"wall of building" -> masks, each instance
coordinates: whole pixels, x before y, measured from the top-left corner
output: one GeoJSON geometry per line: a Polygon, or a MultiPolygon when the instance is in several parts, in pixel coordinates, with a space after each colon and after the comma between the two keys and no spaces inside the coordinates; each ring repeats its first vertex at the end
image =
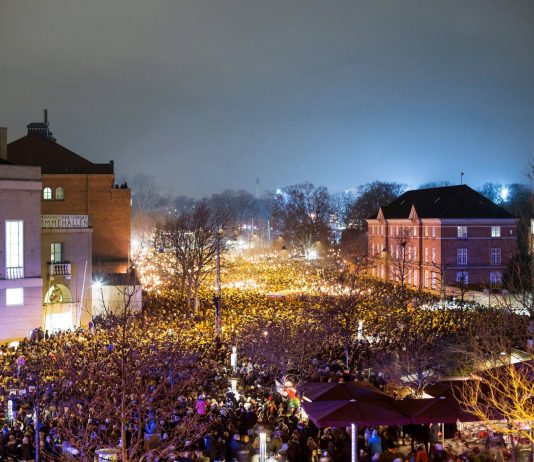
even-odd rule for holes
{"type": "Polygon", "coordinates": [[[90,291],[92,271],[92,263],[91,259],[92,251],[92,246],[91,242],[92,228],[43,228],[41,233],[42,253],[42,272],[46,282],[43,288],[43,299],[46,303],[46,294],[50,288],[55,284],[59,284],[68,288],[72,299],[64,303],[72,302],[76,303],[81,302],[87,306],[91,306],[90,291]],[[63,248],[62,253],[62,261],[70,264],[70,274],[66,275],[54,275],[50,265],[50,247],[53,242],[61,243],[63,248]]]}
{"type": "Polygon", "coordinates": [[[31,330],[42,325],[42,301],[41,297],[43,282],[41,274],[40,214],[41,176],[39,167],[29,167],[6,165],[0,165],[0,314],[0,341],[5,341],[17,339],[28,336],[31,330]],[[6,220],[23,220],[23,278],[9,278],[6,269],[6,249],[5,242],[6,220]],[[6,289],[23,288],[23,305],[6,306],[6,289]]]}
{"type": "Polygon", "coordinates": [[[368,238],[368,256],[374,255],[376,269],[372,272],[376,276],[393,282],[400,265],[397,259],[397,248],[402,240],[412,248],[410,252],[406,251],[410,264],[405,273],[405,282],[415,287],[438,291],[442,289],[442,277],[447,285],[456,285],[456,274],[460,271],[468,271],[469,285],[483,287],[490,286],[490,272],[497,271],[504,275],[509,261],[517,251],[517,221],[512,219],[489,220],[477,219],[448,220],[430,219],[417,220],[401,219],[391,219],[389,220],[368,220],[369,231],[368,238]],[[468,250],[468,265],[457,265],[457,251],[460,247],[468,250]],[[491,258],[491,248],[501,249],[501,264],[493,264],[491,258]],[[496,238],[491,236],[491,226],[501,226],[501,237],[496,238]],[[466,226],[468,233],[466,238],[458,238],[458,226],[466,226]],[[403,228],[410,230],[406,238],[401,238],[403,228]],[[417,257],[413,258],[413,248],[417,248],[417,257]],[[382,255],[382,249],[386,249],[387,253],[382,255]],[[379,268],[385,266],[385,271],[379,268]],[[417,229],[413,230],[416,223],[417,229]]]}
{"type": "Polygon", "coordinates": [[[463,270],[468,271],[469,285],[484,287],[490,285],[489,278],[490,272],[497,271],[504,275],[509,261],[517,251],[517,225],[515,220],[479,220],[452,220],[444,221],[443,226],[444,237],[442,244],[444,258],[443,265],[446,271],[445,275],[448,285],[456,285],[456,273],[463,270]],[[468,250],[468,265],[457,265],[457,251],[460,247],[468,250]],[[491,251],[494,247],[501,250],[501,264],[493,264],[491,260],[491,251]],[[467,226],[467,238],[458,238],[458,226],[467,226]],[[501,237],[491,237],[492,226],[501,226],[501,237]]]}
{"type": "Polygon", "coordinates": [[[93,262],[97,271],[120,272],[121,267],[125,272],[128,257],[131,233],[131,190],[114,187],[114,176],[110,174],[72,175],[49,174],[43,176],[43,188],[50,187],[53,193],[53,200],[42,200],[42,214],[82,214],[89,215],[89,223],[93,230],[93,262]],[[55,190],[61,186],[64,190],[64,200],[55,200],[55,190]]]}

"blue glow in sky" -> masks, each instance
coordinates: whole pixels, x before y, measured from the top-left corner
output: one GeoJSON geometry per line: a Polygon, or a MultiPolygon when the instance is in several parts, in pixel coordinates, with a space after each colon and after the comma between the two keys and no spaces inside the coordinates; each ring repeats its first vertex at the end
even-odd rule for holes
{"type": "Polygon", "coordinates": [[[53,132],[60,143],[96,162],[115,160],[118,175],[154,174],[163,189],[179,194],[201,196],[229,188],[254,190],[257,176],[262,191],[308,180],[336,191],[379,179],[415,185],[443,179],[457,184],[463,170],[465,183],[475,186],[488,182],[507,184],[526,181],[524,174],[534,149],[534,3],[530,0],[450,0],[443,3],[425,0],[285,0],[165,1],[127,0],[75,2],[71,0],[3,0],[0,15],[0,42],[4,45],[0,67],[0,124],[8,127],[10,141],[25,134],[25,124],[40,119],[42,108],[48,107],[53,132]]]}

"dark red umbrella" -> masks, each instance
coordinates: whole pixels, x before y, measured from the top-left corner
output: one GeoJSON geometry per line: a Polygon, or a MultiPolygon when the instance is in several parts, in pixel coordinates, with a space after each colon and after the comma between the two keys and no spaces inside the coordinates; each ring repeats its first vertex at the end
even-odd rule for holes
{"type": "Polygon", "coordinates": [[[350,399],[361,400],[376,400],[393,399],[368,382],[361,381],[357,382],[352,381],[350,382],[305,382],[303,385],[303,396],[311,401],[352,400],[350,399]]]}
{"type": "Polygon", "coordinates": [[[310,419],[318,428],[331,427],[346,427],[352,424],[361,425],[379,425],[383,424],[398,425],[411,424],[410,418],[394,407],[394,401],[386,400],[359,401],[355,400],[345,401],[317,401],[309,403],[303,403],[303,408],[310,419]]]}
{"type": "Polygon", "coordinates": [[[411,423],[416,424],[441,423],[454,423],[459,420],[464,422],[479,421],[477,417],[465,411],[455,400],[447,398],[431,398],[429,399],[408,399],[395,401],[395,407],[404,414],[410,417],[411,423]]]}

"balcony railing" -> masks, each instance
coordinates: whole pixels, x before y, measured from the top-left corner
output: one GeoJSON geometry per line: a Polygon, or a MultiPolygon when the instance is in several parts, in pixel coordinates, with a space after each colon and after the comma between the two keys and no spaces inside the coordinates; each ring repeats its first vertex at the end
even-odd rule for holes
{"type": "Polygon", "coordinates": [[[71,273],[71,264],[69,263],[52,263],[50,264],[49,265],[49,275],[51,278],[56,277],[65,277],[66,279],[70,279],[71,273]]]}
{"type": "Polygon", "coordinates": [[[24,267],[7,267],[6,270],[6,279],[23,279],[24,277],[24,267]]]}

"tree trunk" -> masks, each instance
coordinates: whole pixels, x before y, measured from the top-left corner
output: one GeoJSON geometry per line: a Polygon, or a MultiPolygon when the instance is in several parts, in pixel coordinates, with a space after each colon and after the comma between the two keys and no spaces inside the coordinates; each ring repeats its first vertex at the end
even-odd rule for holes
{"type": "Polygon", "coordinates": [[[192,293],[193,279],[191,275],[188,275],[187,280],[187,292],[186,307],[188,312],[190,311],[191,307],[192,293]]]}

